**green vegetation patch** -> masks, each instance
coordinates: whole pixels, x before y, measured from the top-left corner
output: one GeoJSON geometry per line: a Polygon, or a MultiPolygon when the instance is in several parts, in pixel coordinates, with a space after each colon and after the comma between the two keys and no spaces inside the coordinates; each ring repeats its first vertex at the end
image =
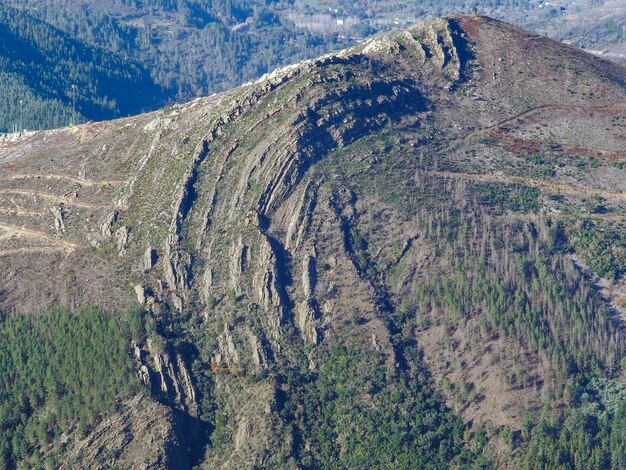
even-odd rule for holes
{"type": "Polygon", "coordinates": [[[495,208],[499,211],[504,211],[508,210],[516,212],[536,212],[539,208],[539,199],[540,191],[538,188],[515,184],[483,183],[476,183],[473,188],[482,203],[495,208]]]}
{"type": "Polygon", "coordinates": [[[590,266],[598,275],[608,279],[615,279],[626,273],[626,234],[614,228],[606,226],[598,226],[586,221],[571,231],[570,238],[570,243],[575,252],[580,255],[584,262],[590,266]]]}
{"type": "MultiPolygon", "coordinates": [[[[454,327],[471,318],[479,325],[483,335],[495,334],[512,339],[549,357],[556,374],[556,397],[545,402],[545,409],[541,416],[526,415],[522,420],[521,436],[502,431],[512,450],[513,468],[538,469],[556,468],[571,469],[626,469],[626,388],[617,380],[626,365],[621,327],[613,321],[609,310],[598,293],[585,282],[584,278],[564,254],[574,245],[583,250],[595,269],[614,272],[622,253],[615,246],[624,243],[616,229],[594,227],[588,223],[565,228],[561,223],[542,221],[483,225],[479,222],[464,220],[461,214],[450,213],[448,223],[441,223],[431,238],[445,262],[446,272],[434,272],[415,287],[415,302],[418,322],[424,329],[435,323],[454,327]]],[[[522,375],[511,380],[511,385],[527,387],[536,385],[532,376],[522,375]]],[[[463,382],[454,385],[462,389],[463,382]]]]}
{"type": "MultiPolygon", "coordinates": [[[[139,383],[132,369],[132,360],[129,353],[129,330],[125,322],[95,309],[84,309],[75,313],[57,309],[39,316],[8,315],[0,319],[0,431],[0,468],[6,468],[29,457],[28,468],[43,468],[39,459],[40,449],[54,443],[62,434],[76,431],[85,436],[100,416],[117,408],[116,398],[137,390],[139,383]]],[[[54,466],[54,461],[46,461],[45,465],[54,466]]]]}
{"type": "Polygon", "coordinates": [[[614,167],[622,170],[626,169],[626,159],[622,159],[613,163],[613,165],[614,167]]]}
{"type": "Polygon", "coordinates": [[[577,396],[579,406],[559,414],[554,418],[541,417],[538,423],[529,423],[531,429],[525,437],[528,441],[528,447],[524,456],[523,469],[554,468],[566,468],[621,469],[626,468],[626,397],[626,386],[613,380],[601,379],[592,379],[586,387],[581,387],[577,396]]]}
{"type": "MultiPolygon", "coordinates": [[[[454,223],[454,216],[450,216],[450,221],[433,233],[432,238],[449,268],[445,274],[435,272],[416,287],[416,302],[421,322],[447,318],[451,325],[475,317],[486,331],[494,330],[510,338],[515,338],[535,350],[544,351],[551,357],[556,370],[562,377],[581,371],[599,371],[616,366],[623,354],[620,331],[613,322],[605,304],[595,290],[584,283],[584,278],[561,251],[569,249],[572,240],[566,240],[561,224],[543,221],[533,224],[514,222],[509,225],[491,225],[460,219],[454,223]],[[470,234],[480,235],[484,241],[467,245],[470,234]]],[[[610,236],[608,231],[591,233],[586,236],[610,236]]],[[[592,263],[601,263],[593,254],[592,263]]],[[[613,246],[607,241],[607,251],[613,246]]],[[[592,264],[593,269],[603,266],[592,264]]]]}
{"type": "Polygon", "coordinates": [[[75,39],[31,14],[2,2],[0,6],[0,73],[1,83],[0,132],[12,131],[14,124],[20,129],[35,129],[68,124],[72,121],[73,102],[76,104],[76,121],[82,121],[86,118],[101,120],[137,113],[146,109],[155,108],[165,99],[162,87],[154,82],[147,68],[125,59],[115,51],[107,51],[75,39]]]}
{"type": "Polygon", "coordinates": [[[298,382],[305,383],[298,388],[299,400],[288,402],[283,412],[295,415],[300,424],[301,440],[300,458],[305,468],[391,468],[398,469],[421,468],[445,468],[451,463],[461,465],[474,459],[475,455],[463,442],[464,423],[446,407],[441,398],[427,385],[416,379],[391,376],[380,355],[337,346],[327,354],[317,374],[310,374],[298,382]]]}

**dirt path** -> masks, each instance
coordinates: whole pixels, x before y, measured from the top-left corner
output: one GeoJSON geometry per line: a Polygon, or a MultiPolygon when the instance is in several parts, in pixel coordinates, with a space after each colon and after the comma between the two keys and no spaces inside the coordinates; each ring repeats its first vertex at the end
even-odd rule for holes
{"type": "Polygon", "coordinates": [[[42,217],[46,214],[44,211],[30,210],[23,209],[17,208],[8,208],[0,207],[0,214],[18,215],[22,216],[37,217],[42,217]]]}
{"type": "Polygon", "coordinates": [[[620,201],[626,201],[626,193],[621,191],[610,191],[598,189],[593,189],[580,187],[562,183],[556,183],[548,181],[524,177],[501,174],[484,174],[441,171],[434,171],[433,174],[448,178],[452,178],[483,182],[516,183],[520,183],[548,191],[556,194],[560,194],[582,196],[597,196],[620,201]]]}
{"type": "Polygon", "coordinates": [[[106,186],[110,185],[114,186],[126,183],[126,180],[91,180],[67,175],[51,174],[33,174],[28,173],[24,174],[13,174],[6,176],[0,178],[0,180],[10,180],[33,179],[58,180],[63,180],[79,184],[83,186],[91,187],[96,186],[106,186]]]}
{"type": "MultiPolygon", "coordinates": [[[[557,219],[567,221],[571,221],[576,216],[556,212],[552,213],[518,212],[507,212],[506,217],[508,218],[527,221],[533,217],[546,217],[552,219],[557,219]]],[[[607,221],[621,223],[626,223],[626,215],[606,214],[590,214],[592,215],[579,216],[578,219],[583,218],[587,220],[601,221],[607,221]]]]}
{"type": "MultiPolygon", "coordinates": [[[[66,249],[72,249],[79,248],[80,245],[65,240],[54,238],[45,233],[29,229],[8,224],[0,223],[0,230],[6,233],[1,236],[13,236],[33,238],[40,241],[44,241],[52,244],[59,248],[66,249]]],[[[53,248],[51,247],[39,247],[42,248],[53,248]]]]}
{"type": "Polygon", "coordinates": [[[475,130],[464,137],[467,138],[477,135],[512,124],[526,117],[529,117],[542,111],[551,111],[555,110],[559,111],[596,112],[601,112],[617,114],[626,114],[626,108],[598,107],[569,106],[565,105],[543,105],[541,106],[535,107],[499,122],[491,126],[475,130]]]}
{"type": "Polygon", "coordinates": [[[37,247],[19,248],[0,250],[0,256],[20,255],[27,254],[31,254],[35,253],[37,254],[48,253],[67,252],[72,250],[62,247],[52,247],[46,246],[44,247],[37,247]]]}
{"type": "Polygon", "coordinates": [[[108,205],[80,202],[73,198],[37,191],[21,189],[0,189],[0,194],[16,194],[35,198],[39,197],[43,199],[51,200],[57,203],[63,203],[68,205],[90,209],[98,209],[112,207],[113,204],[108,205]]]}

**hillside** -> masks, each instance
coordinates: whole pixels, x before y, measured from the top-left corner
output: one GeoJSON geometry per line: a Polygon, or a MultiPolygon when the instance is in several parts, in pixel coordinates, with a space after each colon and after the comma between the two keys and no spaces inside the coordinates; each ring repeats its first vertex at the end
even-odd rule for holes
{"type": "Polygon", "coordinates": [[[71,123],[73,118],[78,122],[88,119],[103,120],[135,113],[154,108],[165,101],[164,90],[152,80],[146,69],[106,50],[81,42],[67,34],[18,9],[11,8],[3,3],[0,7],[0,78],[1,82],[0,105],[0,133],[24,129],[33,129],[65,126],[71,123]],[[73,99],[76,104],[76,113],[73,117],[73,99]]]}
{"type": "Polygon", "coordinates": [[[623,468],[626,464],[626,387],[625,383],[626,155],[622,130],[626,116],[626,68],[484,16],[455,16],[434,20],[279,70],[230,91],[136,117],[0,139],[0,272],[0,309],[6,313],[0,351],[6,351],[1,392],[20,412],[2,411],[0,447],[6,466],[81,468],[390,468],[623,468]],[[54,380],[57,362],[82,361],[65,381],[54,380]],[[9,353],[15,345],[40,345],[32,352],[9,353]],[[81,326],[43,332],[55,323],[81,326]],[[42,368],[28,369],[30,353],[42,368]],[[80,384],[89,384],[90,395],[80,396],[80,384]],[[128,354],[119,353],[125,338],[128,354]],[[113,367],[116,373],[93,374],[113,367]]]}
{"type": "MultiPolygon", "coordinates": [[[[601,2],[590,2],[586,5],[578,4],[569,14],[565,15],[557,33],[558,38],[570,41],[578,46],[595,52],[613,60],[622,62],[626,61],[626,37],[624,15],[626,8],[626,2],[622,0],[606,0],[601,2]]],[[[544,25],[550,34],[548,25],[544,25]]]]}

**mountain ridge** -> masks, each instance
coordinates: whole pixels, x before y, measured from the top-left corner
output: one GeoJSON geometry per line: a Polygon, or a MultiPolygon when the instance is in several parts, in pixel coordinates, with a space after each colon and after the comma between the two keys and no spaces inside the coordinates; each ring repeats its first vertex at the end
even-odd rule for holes
{"type": "Polygon", "coordinates": [[[98,120],[107,119],[151,108],[161,102],[157,97],[164,92],[150,77],[146,69],[133,61],[124,60],[118,55],[96,46],[81,42],[62,31],[18,9],[3,4],[0,8],[0,33],[3,45],[0,51],[0,63],[3,80],[3,113],[0,119],[0,130],[4,132],[47,127],[53,124],[58,127],[85,120],[84,116],[98,120]]]}
{"type": "MultiPolygon", "coordinates": [[[[604,393],[595,380],[623,383],[624,331],[624,266],[619,232],[626,203],[620,125],[626,118],[625,68],[498,21],[476,15],[440,18],[276,71],[233,90],[136,117],[29,134],[0,140],[0,237],[0,267],[9,274],[0,281],[0,306],[5,312],[34,313],[59,305],[72,309],[91,305],[120,313],[133,304],[145,324],[133,338],[133,365],[150,394],[144,395],[146,406],[172,410],[171,425],[149,448],[152,468],[173,468],[175,461],[154,457],[162,449],[193,449],[193,459],[209,468],[296,467],[311,468],[430,465],[537,466],[566,412],[581,413],[581,394],[604,393]],[[603,298],[582,268],[583,264],[607,283],[603,298]]],[[[620,441],[611,448],[597,432],[597,444],[584,458],[619,462],[620,441]]],[[[119,462],[134,461],[136,449],[125,440],[118,445],[119,462]]],[[[67,466],[80,465],[66,453],[67,466]]],[[[90,446],[105,446],[95,435],[90,446]]]]}

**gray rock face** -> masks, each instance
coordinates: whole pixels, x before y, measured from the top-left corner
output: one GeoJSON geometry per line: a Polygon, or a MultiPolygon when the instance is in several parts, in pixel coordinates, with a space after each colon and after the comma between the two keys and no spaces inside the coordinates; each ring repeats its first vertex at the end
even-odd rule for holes
{"type": "Polygon", "coordinates": [[[243,292],[243,288],[241,284],[241,278],[247,267],[248,261],[249,247],[243,244],[241,238],[240,238],[237,244],[233,245],[230,257],[230,276],[231,286],[237,296],[241,295],[243,292]]]}
{"type": "Polygon", "coordinates": [[[318,342],[318,335],[315,323],[316,313],[315,315],[315,310],[308,301],[303,301],[297,309],[296,322],[298,327],[302,333],[303,337],[315,346],[318,342]]]}
{"type": "Polygon", "coordinates": [[[112,229],[119,216],[119,210],[115,209],[107,215],[100,227],[100,230],[103,237],[106,238],[110,237],[112,234],[112,229]]]}
{"type": "Polygon", "coordinates": [[[227,326],[225,325],[223,333],[218,336],[218,351],[215,357],[215,362],[218,364],[229,364],[238,365],[240,361],[239,353],[234,343],[233,337],[227,326]]]}
{"type": "Polygon", "coordinates": [[[170,407],[157,403],[142,393],[128,399],[118,404],[119,411],[99,421],[88,435],[71,444],[58,461],[58,468],[86,470],[98,468],[98,463],[106,453],[115,450],[115,468],[147,468],[157,470],[164,470],[172,468],[188,468],[189,461],[177,430],[178,425],[174,411],[170,407]]]}
{"type": "Polygon", "coordinates": [[[56,205],[52,207],[51,206],[50,210],[53,216],[55,231],[65,233],[64,212],[64,207],[61,205],[56,205]]]}
{"type": "Polygon", "coordinates": [[[144,306],[146,303],[146,294],[145,289],[142,285],[138,284],[134,285],[134,290],[137,296],[137,299],[140,305],[144,306]]]}
{"type": "Polygon", "coordinates": [[[150,361],[142,361],[141,366],[142,371],[147,369],[149,372],[148,376],[152,387],[156,387],[174,406],[184,410],[192,415],[197,414],[196,392],[188,369],[182,356],[167,343],[158,348],[150,338],[147,342],[148,356],[150,361]]]}
{"type": "Polygon", "coordinates": [[[147,366],[143,364],[140,367],[139,371],[139,375],[141,380],[144,385],[150,389],[152,388],[151,378],[150,376],[150,372],[147,366]]]}
{"type": "Polygon", "coordinates": [[[115,233],[116,243],[118,254],[119,256],[123,256],[125,254],[128,247],[130,232],[130,228],[123,226],[118,229],[115,233]]]}
{"type": "Polygon", "coordinates": [[[143,258],[143,269],[147,272],[151,270],[154,266],[157,260],[157,254],[156,250],[152,247],[148,247],[145,252],[143,258]]]}

